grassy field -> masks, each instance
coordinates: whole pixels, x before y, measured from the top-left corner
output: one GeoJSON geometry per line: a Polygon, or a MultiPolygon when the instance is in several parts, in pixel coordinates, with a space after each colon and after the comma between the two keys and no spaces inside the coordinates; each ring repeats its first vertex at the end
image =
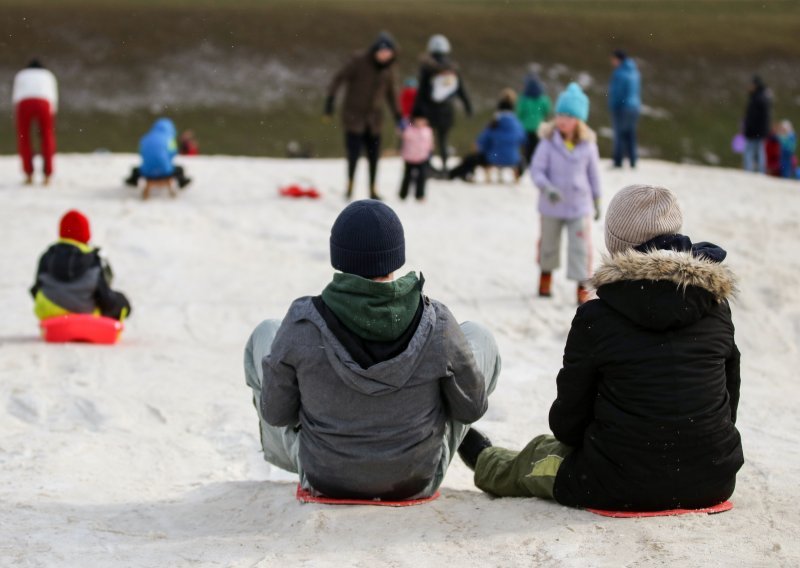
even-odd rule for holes
{"type": "MultiPolygon", "coordinates": [[[[526,65],[539,62],[551,95],[578,75],[591,82],[592,125],[604,133],[609,121],[605,106],[605,91],[609,74],[608,52],[622,46],[641,60],[645,104],[656,110],[641,120],[641,143],[650,155],[675,160],[735,164],[728,145],[742,115],[747,82],[754,71],[762,74],[775,93],[776,117],[791,119],[800,127],[800,47],[800,2],[606,2],[372,1],[291,1],[117,0],[113,2],[65,0],[0,0],[0,109],[10,115],[9,86],[13,73],[33,55],[39,56],[59,75],[63,102],[59,120],[59,146],[63,151],[134,150],[139,136],[156,116],[168,114],[181,126],[196,130],[203,152],[258,155],[283,155],[287,142],[295,139],[324,157],[341,153],[339,129],[318,120],[327,80],[352,51],[367,46],[379,29],[389,29],[400,42],[399,77],[413,75],[428,36],[439,31],[449,37],[479,111],[474,119],[461,118],[454,133],[454,145],[465,151],[490,114],[495,94],[507,86],[520,88],[526,65]]],[[[11,120],[0,123],[0,152],[12,152],[15,145],[11,120]]],[[[601,151],[607,156],[611,142],[601,137],[601,151]]]]}

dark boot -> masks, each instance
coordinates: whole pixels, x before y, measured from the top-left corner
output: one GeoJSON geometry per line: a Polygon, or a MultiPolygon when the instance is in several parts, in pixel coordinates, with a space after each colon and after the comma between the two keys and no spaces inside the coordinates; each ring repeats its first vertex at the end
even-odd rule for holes
{"type": "Polygon", "coordinates": [[[378,200],[380,201],[382,200],[380,196],[378,195],[376,190],[374,186],[370,187],[370,199],[378,200]]]}
{"type": "Polygon", "coordinates": [[[140,177],[140,173],[139,168],[133,168],[129,177],[124,180],[125,184],[132,187],[136,187],[138,183],[140,177]]]}
{"type": "Polygon", "coordinates": [[[471,427],[463,439],[458,449],[458,454],[467,467],[474,471],[480,454],[484,450],[493,446],[489,438],[476,429],[471,427]]]}

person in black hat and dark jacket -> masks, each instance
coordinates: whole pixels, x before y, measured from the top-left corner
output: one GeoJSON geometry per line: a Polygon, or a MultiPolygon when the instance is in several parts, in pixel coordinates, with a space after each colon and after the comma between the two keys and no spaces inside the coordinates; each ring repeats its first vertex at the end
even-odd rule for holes
{"type": "Polygon", "coordinates": [[[328,92],[325,104],[324,116],[328,118],[333,115],[335,106],[335,96],[342,85],[347,88],[341,112],[342,122],[345,133],[345,142],[348,164],[346,198],[351,200],[357,162],[363,149],[366,153],[369,166],[369,176],[370,198],[379,199],[376,187],[377,166],[380,156],[383,119],[382,104],[388,105],[395,122],[399,123],[402,118],[397,103],[394,66],[397,55],[397,45],[390,34],[382,32],[368,50],[354,54],[347,64],[336,73],[328,88],[328,92]]]}
{"type": "Polygon", "coordinates": [[[341,212],[330,233],[330,259],[337,272],[320,296],[300,298],[293,303],[283,321],[267,320],[257,327],[247,343],[244,361],[245,373],[260,420],[262,448],[267,462],[299,475],[303,488],[328,497],[396,500],[434,495],[469,425],[483,415],[501,368],[496,343],[488,330],[470,321],[459,325],[447,307],[423,294],[424,279],[413,272],[394,278],[405,262],[405,242],[402,224],[392,209],[377,200],[355,201],[341,212]]]}
{"type": "Polygon", "coordinates": [[[744,118],[744,135],[746,142],[743,158],[743,166],[746,171],[766,172],[766,152],[765,143],[770,134],[771,120],[771,97],[767,88],[760,76],[754,75],[749,90],[749,95],[744,118]]]}
{"type": "Polygon", "coordinates": [[[552,434],[535,437],[521,452],[491,446],[487,437],[472,429],[465,439],[459,454],[475,471],[476,486],[497,496],[533,496],[553,499],[566,506],[641,511],[710,507],[727,500],[734,491],[736,475],[744,460],[740,435],[736,427],[740,389],[740,353],[735,342],[729,302],[736,290],[736,277],[723,263],[726,251],[709,243],[695,243],[679,233],[683,219],[675,195],[664,187],[636,185],[622,189],[610,203],[606,218],[605,243],[610,253],[593,278],[598,298],[581,305],[576,314],[564,350],[563,366],[557,377],[557,396],[548,414],[552,434]]]}

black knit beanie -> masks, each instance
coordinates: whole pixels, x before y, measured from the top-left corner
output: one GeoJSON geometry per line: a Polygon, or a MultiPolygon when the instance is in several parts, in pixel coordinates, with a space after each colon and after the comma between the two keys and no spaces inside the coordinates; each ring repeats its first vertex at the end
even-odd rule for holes
{"type": "Polygon", "coordinates": [[[388,275],[405,264],[405,244],[403,227],[395,212],[388,205],[376,200],[361,200],[352,203],[341,212],[331,229],[330,244],[331,265],[337,270],[367,278],[375,278],[388,275]]]}

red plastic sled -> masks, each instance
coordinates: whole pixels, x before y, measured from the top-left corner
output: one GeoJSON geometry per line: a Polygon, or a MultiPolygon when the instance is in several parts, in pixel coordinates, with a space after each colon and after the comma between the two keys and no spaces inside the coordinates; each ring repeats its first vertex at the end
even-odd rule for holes
{"type": "Polygon", "coordinates": [[[688,514],[716,514],[728,511],[733,508],[733,503],[729,501],[725,501],[711,507],[696,509],[677,509],[657,511],[646,511],[642,512],[630,511],[617,511],[594,509],[585,509],[588,511],[595,514],[607,517],[620,518],[644,518],[653,517],[674,516],[688,514]]]}
{"type": "Polygon", "coordinates": [[[317,199],[321,197],[320,192],[312,186],[303,189],[300,185],[294,184],[279,189],[279,195],[286,197],[299,198],[308,197],[313,199],[317,199]]]}
{"type": "Polygon", "coordinates": [[[75,342],[85,342],[99,344],[115,344],[123,330],[123,324],[116,319],[88,314],[70,314],[41,320],[40,326],[44,340],[52,343],[75,342]]]}
{"type": "Polygon", "coordinates": [[[340,499],[318,496],[313,495],[298,484],[296,495],[297,500],[303,503],[312,503],[332,505],[357,505],[376,506],[399,507],[407,507],[429,503],[439,498],[440,494],[438,491],[431,496],[426,498],[409,500],[396,501],[392,501],[376,499],[371,500],[367,499],[340,499]]]}

